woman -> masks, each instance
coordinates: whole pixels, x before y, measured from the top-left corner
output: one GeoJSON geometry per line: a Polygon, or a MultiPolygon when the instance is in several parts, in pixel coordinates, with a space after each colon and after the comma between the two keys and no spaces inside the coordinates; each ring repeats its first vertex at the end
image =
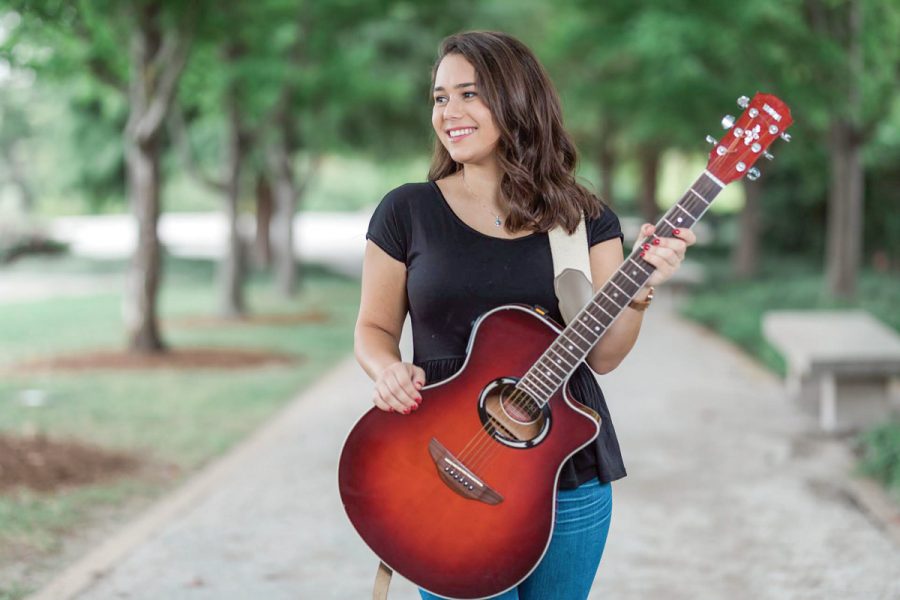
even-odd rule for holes
{"type": "MultiPolygon", "coordinates": [[[[553,287],[553,267],[547,231],[558,225],[572,233],[585,215],[592,281],[597,290],[623,261],[622,235],[616,215],[575,180],[576,151],[563,126],[558,96],[542,67],[528,48],[509,35],[493,32],[467,32],[444,39],[432,75],[433,106],[432,123],[437,140],[427,182],[407,184],[387,193],[370,221],[363,269],[361,304],[355,332],[355,350],[358,361],[375,382],[372,401],[381,410],[408,414],[419,407],[421,386],[452,376],[463,364],[473,319],[501,304],[524,303],[545,306],[556,321],[562,323],[553,287]],[[407,310],[411,317],[414,348],[413,363],[402,362],[398,345],[407,310]]],[[[598,439],[567,462],[560,473],[556,524],[551,542],[540,564],[520,585],[497,598],[510,599],[586,599],[600,561],[609,526],[611,506],[611,482],[626,475],[606,401],[589,368],[582,364],[568,382],[571,396],[599,413],[603,421],[598,439]]],[[[612,371],[633,347],[654,286],[668,279],[682,262],[686,247],[694,242],[694,235],[687,229],[670,238],[658,238],[644,248],[644,257],[657,271],[587,356],[588,366],[600,375],[612,371]]],[[[652,235],[653,225],[643,225],[640,238],[652,235]]],[[[422,590],[422,598],[436,597],[422,590]]]]}

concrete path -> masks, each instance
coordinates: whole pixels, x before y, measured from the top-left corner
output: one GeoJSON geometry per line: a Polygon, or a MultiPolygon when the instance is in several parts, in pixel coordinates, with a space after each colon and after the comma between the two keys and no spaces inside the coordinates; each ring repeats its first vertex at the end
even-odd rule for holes
{"type": "MultiPolygon", "coordinates": [[[[900,548],[851,499],[848,489],[852,462],[843,445],[814,433],[814,421],[785,401],[780,382],[721,339],[677,318],[665,295],[652,306],[636,349],[619,369],[601,379],[617,427],[630,475],[614,485],[614,517],[606,552],[591,599],[731,600],[790,599],[895,600],[900,598],[900,548]]],[[[343,513],[336,486],[336,461],[346,433],[367,405],[370,382],[351,358],[339,365],[244,445],[156,509],[93,555],[73,567],[36,598],[99,600],[360,599],[369,597],[377,560],[353,532],[343,513]]],[[[390,597],[397,600],[416,598],[415,587],[395,576],[390,597]]]]}

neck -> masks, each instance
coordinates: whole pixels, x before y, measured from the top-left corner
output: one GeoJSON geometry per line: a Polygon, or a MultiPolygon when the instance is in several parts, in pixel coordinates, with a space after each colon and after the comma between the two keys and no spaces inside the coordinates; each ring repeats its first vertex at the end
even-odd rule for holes
{"type": "Polygon", "coordinates": [[[494,163],[487,165],[483,165],[465,164],[462,172],[466,186],[482,201],[486,203],[488,208],[499,214],[506,211],[501,207],[499,198],[500,176],[499,170],[494,163]]]}

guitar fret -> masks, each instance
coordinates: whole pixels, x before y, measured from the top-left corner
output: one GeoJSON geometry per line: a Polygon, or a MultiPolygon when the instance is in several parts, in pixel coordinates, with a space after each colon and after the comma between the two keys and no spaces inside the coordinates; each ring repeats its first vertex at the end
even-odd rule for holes
{"type": "Polygon", "coordinates": [[[552,386],[547,386],[547,384],[541,380],[537,379],[537,372],[530,370],[529,373],[529,383],[539,390],[548,397],[552,395],[554,390],[553,390],[552,386]]]}
{"type": "Polygon", "coordinates": [[[526,381],[526,379],[522,377],[516,385],[527,391],[525,392],[540,403],[545,402],[544,398],[544,394],[541,392],[536,392],[537,388],[531,389],[527,389],[533,387],[530,381],[526,381]]]}
{"type": "Polygon", "coordinates": [[[543,380],[537,380],[540,384],[546,387],[550,390],[548,395],[552,395],[552,394],[559,386],[560,382],[555,380],[553,377],[545,373],[540,372],[540,370],[535,370],[535,376],[543,377],[543,380]]]}
{"type": "Polygon", "coordinates": [[[583,313],[599,324],[605,328],[607,325],[598,319],[592,314],[587,310],[586,309],[583,313]]]}
{"type": "Polygon", "coordinates": [[[565,332],[562,333],[564,334],[559,337],[565,339],[568,344],[569,348],[565,348],[566,344],[563,344],[563,349],[567,352],[572,355],[575,360],[580,360],[583,358],[571,351],[578,347],[578,351],[584,353],[580,346],[573,341],[566,337],[565,332]]]}
{"type": "Polygon", "coordinates": [[[625,305],[620,305],[616,302],[605,292],[601,290],[601,294],[607,298],[610,302],[620,308],[621,308],[625,305]]]}
{"type": "Polygon", "coordinates": [[[565,344],[561,344],[557,342],[557,343],[553,344],[558,347],[564,351],[573,358],[575,359],[576,363],[581,359],[581,357],[577,355],[569,349],[564,348],[565,344]]]}
{"type": "Polygon", "coordinates": [[[620,270],[614,274],[614,276],[610,279],[615,282],[616,286],[625,293],[626,296],[632,296],[637,293],[641,286],[632,280],[620,270]]]}
{"type": "Polygon", "coordinates": [[[570,363],[559,353],[554,349],[552,344],[548,350],[548,351],[553,352],[557,356],[556,363],[564,362],[569,368],[573,368],[575,366],[570,363]]]}
{"type": "Polygon", "coordinates": [[[561,336],[565,339],[568,344],[568,348],[571,352],[572,349],[577,348],[581,356],[578,357],[579,361],[586,353],[586,352],[580,345],[577,341],[569,337],[567,333],[568,330],[565,330],[561,336]]]}
{"type": "Polygon", "coordinates": [[[628,279],[633,283],[639,288],[642,285],[636,281],[626,273],[624,271],[620,271],[621,274],[628,279]]]}
{"type": "Polygon", "coordinates": [[[573,321],[573,326],[570,327],[570,329],[590,345],[591,343],[592,345],[593,341],[586,338],[577,331],[574,327],[574,323],[573,321]]]}
{"type": "Polygon", "coordinates": [[[612,319],[616,318],[610,313],[603,308],[602,305],[600,305],[595,302],[593,304],[599,308],[605,313],[612,319]]]}
{"type": "Polygon", "coordinates": [[[682,207],[680,203],[676,203],[674,206],[683,212],[687,215],[693,220],[697,219],[695,218],[693,214],[688,211],[683,207],[682,207]]]}
{"type": "Polygon", "coordinates": [[[637,261],[632,258],[627,259],[629,260],[639,269],[649,276],[651,274],[648,272],[640,266],[640,264],[636,262],[637,261]]]}
{"type": "Polygon", "coordinates": [[[691,192],[699,198],[707,205],[710,203],[701,195],[697,192],[692,187],[688,189],[691,192]]]}
{"type": "Polygon", "coordinates": [[[721,189],[724,189],[725,185],[723,182],[713,175],[707,170],[703,170],[703,174],[707,177],[721,189]]]}
{"type": "Polygon", "coordinates": [[[618,285],[615,283],[614,278],[610,278],[609,283],[613,285],[615,287],[621,292],[627,296],[629,293],[624,290],[618,285]]]}
{"type": "Polygon", "coordinates": [[[586,307],[586,311],[589,316],[601,325],[605,329],[612,323],[613,319],[605,314],[601,314],[591,310],[592,307],[586,307]]]}
{"type": "MultiPolygon", "coordinates": [[[[581,354],[587,354],[587,350],[581,347],[581,345],[575,340],[568,336],[568,333],[575,330],[570,328],[566,328],[566,329],[563,333],[563,337],[572,342],[581,354]]],[[[583,337],[579,335],[580,338],[587,342],[583,337]]],[[[588,342],[588,346],[590,346],[590,342],[588,342]]],[[[578,334],[577,330],[575,333],[578,334]]]]}
{"type": "Polygon", "coordinates": [[[678,229],[678,227],[671,223],[668,219],[664,218],[662,219],[671,227],[673,231],[676,229],[678,229]]]}
{"type": "Polygon", "coordinates": [[[556,371],[557,366],[553,364],[552,360],[550,360],[544,355],[538,362],[545,370],[553,373],[560,382],[564,381],[566,374],[564,370],[562,373],[556,371]]]}

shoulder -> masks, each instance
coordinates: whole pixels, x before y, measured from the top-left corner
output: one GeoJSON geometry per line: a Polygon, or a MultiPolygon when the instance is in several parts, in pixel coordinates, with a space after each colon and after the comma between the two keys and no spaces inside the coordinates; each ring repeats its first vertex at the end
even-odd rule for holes
{"type": "Polygon", "coordinates": [[[396,209],[401,208],[405,208],[434,194],[432,182],[420,182],[406,183],[395,188],[386,193],[381,202],[382,204],[386,204],[396,209]]]}
{"type": "Polygon", "coordinates": [[[608,206],[598,199],[597,201],[600,205],[600,214],[596,217],[588,217],[586,220],[586,228],[588,232],[590,246],[610,239],[617,238],[621,240],[624,238],[621,228],[620,220],[614,211],[608,206]]]}

